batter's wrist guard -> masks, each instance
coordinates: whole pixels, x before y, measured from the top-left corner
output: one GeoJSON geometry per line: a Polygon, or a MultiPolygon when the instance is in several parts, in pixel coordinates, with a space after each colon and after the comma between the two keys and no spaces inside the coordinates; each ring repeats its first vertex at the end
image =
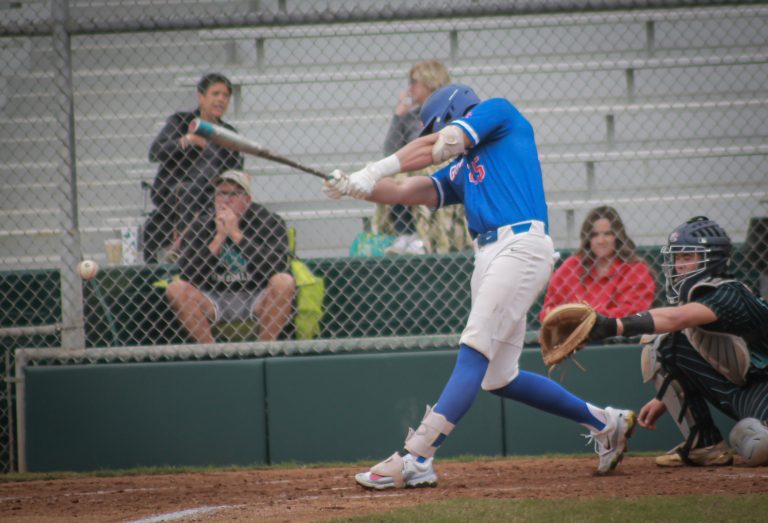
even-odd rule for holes
{"type": "Polygon", "coordinates": [[[378,181],[379,179],[397,174],[401,171],[401,166],[398,158],[394,153],[392,155],[368,165],[366,169],[372,176],[374,181],[378,181]]]}

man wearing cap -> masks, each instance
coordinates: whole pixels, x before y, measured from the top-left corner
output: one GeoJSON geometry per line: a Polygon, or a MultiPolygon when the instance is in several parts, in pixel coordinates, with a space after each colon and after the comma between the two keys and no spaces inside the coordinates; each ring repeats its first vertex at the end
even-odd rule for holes
{"type": "Polygon", "coordinates": [[[215,343],[210,326],[215,323],[239,320],[259,319],[259,341],[275,340],[291,317],[295,283],[288,266],[288,236],[284,220],[261,205],[252,201],[250,176],[242,171],[228,170],[214,178],[214,213],[203,215],[193,222],[182,238],[179,258],[177,263],[181,270],[182,278],[170,284],[166,293],[169,303],[183,326],[193,339],[200,343],[215,343]]]}

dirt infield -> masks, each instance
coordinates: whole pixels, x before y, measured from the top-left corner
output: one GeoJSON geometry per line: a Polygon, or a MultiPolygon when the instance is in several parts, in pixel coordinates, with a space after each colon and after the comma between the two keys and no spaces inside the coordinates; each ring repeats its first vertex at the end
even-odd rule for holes
{"type": "Polygon", "coordinates": [[[768,467],[750,468],[738,465],[731,467],[659,469],[651,457],[630,457],[610,476],[599,477],[592,474],[597,458],[581,457],[554,459],[531,458],[438,463],[439,488],[372,492],[357,487],[351,476],[360,469],[347,467],[246,470],[149,476],[91,477],[6,483],[0,483],[0,522],[77,522],[193,521],[214,522],[245,521],[276,522],[310,522],[369,514],[431,501],[453,498],[491,498],[636,497],[654,495],[704,494],[729,495],[768,493],[768,467]]]}

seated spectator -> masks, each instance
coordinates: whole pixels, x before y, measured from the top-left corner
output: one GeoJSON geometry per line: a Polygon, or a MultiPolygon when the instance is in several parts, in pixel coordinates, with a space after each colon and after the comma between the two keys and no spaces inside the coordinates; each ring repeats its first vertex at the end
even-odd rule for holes
{"type": "Polygon", "coordinates": [[[275,340],[292,316],[295,282],[288,265],[288,238],[286,226],[282,218],[256,203],[252,202],[250,177],[245,172],[229,170],[214,178],[214,212],[204,214],[194,221],[181,239],[180,255],[177,261],[183,278],[172,282],[165,291],[169,302],[181,323],[194,340],[200,343],[214,343],[210,325],[215,323],[258,318],[260,341],[275,340]]]}
{"type": "Polygon", "coordinates": [[[151,190],[151,199],[156,208],[147,219],[142,234],[144,260],[148,263],[171,261],[178,252],[179,239],[185,228],[203,211],[212,207],[212,178],[226,169],[243,169],[243,159],[240,154],[212,143],[188,131],[189,124],[198,117],[236,131],[232,126],[221,119],[228,109],[232,88],[230,81],[223,75],[212,73],[202,77],[197,86],[198,108],[193,111],[175,113],[170,116],[150,147],[149,160],[160,164],[151,190]]]}
{"type": "Polygon", "coordinates": [[[540,316],[541,321],[551,309],[563,303],[586,302],[601,314],[611,318],[619,318],[647,309],[652,305],[655,294],[655,282],[647,264],[636,255],[634,243],[628,236],[618,212],[610,206],[600,206],[589,211],[581,227],[579,249],[554,272],[549,282],[540,316]]]}
{"type": "MultiPolygon", "coordinates": [[[[448,206],[435,211],[426,206],[405,206],[400,204],[388,205],[378,204],[374,221],[374,232],[397,236],[392,245],[386,250],[387,254],[420,254],[437,252],[442,253],[460,250],[471,247],[471,239],[468,232],[463,206],[448,206]]],[[[408,75],[408,87],[399,94],[398,101],[385,139],[384,154],[390,155],[418,137],[422,130],[420,115],[421,106],[434,91],[450,82],[450,76],[443,63],[437,60],[425,60],[412,65],[408,75]]],[[[436,171],[437,166],[419,171],[397,175],[403,177],[430,174],[436,171]]]]}

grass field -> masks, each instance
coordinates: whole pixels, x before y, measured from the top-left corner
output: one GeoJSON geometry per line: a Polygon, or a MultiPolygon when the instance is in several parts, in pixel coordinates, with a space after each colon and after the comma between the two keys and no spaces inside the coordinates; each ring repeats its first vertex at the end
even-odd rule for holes
{"type": "Polygon", "coordinates": [[[410,508],[346,519],[331,520],[335,522],[359,522],[402,523],[417,521],[421,523],[467,523],[471,522],[506,523],[526,522],[547,523],[572,522],[577,523],[604,522],[764,522],[768,517],[768,495],[749,495],[737,497],[698,495],[694,496],[652,496],[629,499],[608,498],[577,500],[494,500],[456,499],[439,503],[429,503],[410,508]]]}

